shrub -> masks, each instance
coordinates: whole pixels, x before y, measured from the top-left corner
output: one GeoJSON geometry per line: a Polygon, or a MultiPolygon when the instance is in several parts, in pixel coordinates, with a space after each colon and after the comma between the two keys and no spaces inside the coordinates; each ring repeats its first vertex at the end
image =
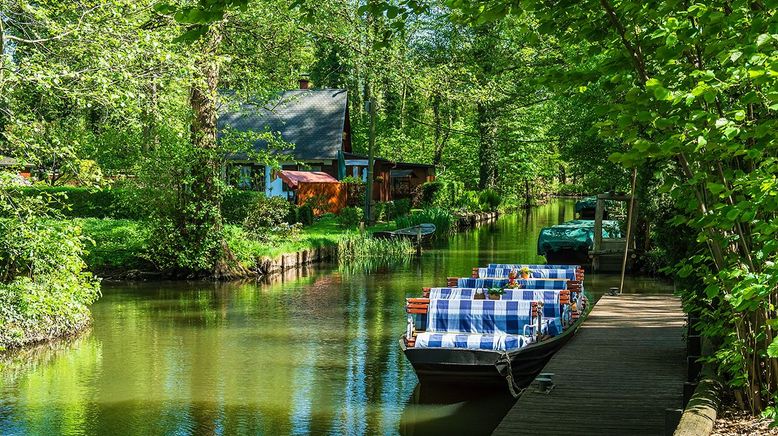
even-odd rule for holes
{"type": "Polygon", "coordinates": [[[557,190],[557,195],[584,195],[587,191],[581,183],[573,184],[569,183],[567,184],[560,184],[557,190]]]}
{"type": "Polygon", "coordinates": [[[394,202],[379,202],[375,204],[374,209],[374,219],[377,221],[387,221],[392,219],[395,215],[395,206],[394,202]]]}
{"type": "Polygon", "coordinates": [[[440,192],[444,189],[444,185],[442,181],[436,181],[427,182],[419,186],[418,203],[421,205],[431,205],[435,200],[438,196],[440,192]]]}
{"type": "Polygon", "coordinates": [[[500,206],[501,202],[501,198],[499,194],[495,191],[490,189],[486,189],[480,193],[478,198],[479,202],[484,209],[491,211],[495,211],[500,206]]]}
{"type": "Polygon", "coordinates": [[[359,223],[363,220],[364,214],[363,209],[356,207],[347,207],[342,209],[338,217],[338,221],[341,226],[345,228],[353,228],[359,225],[359,223]]]}
{"type": "Polygon", "coordinates": [[[98,218],[134,219],[143,219],[148,217],[148,208],[138,206],[143,203],[141,199],[143,193],[138,189],[102,189],[67,186],[50,187],[46,186],[17,188],[19,193],[25,197],[48,196],[53,200],[48,206],[67,217],[98,218]]]}
{"type": "Polygon", "coordinates": [[[399,217],[407,215],[411,209],[411,203],[410,199],[399,199],[394,201],[394,216],[399,217]]]}
{"type": "Polygon", "coordinates": [[[277,228],[287,220],[292,206],[287,200],[281,197],[267,197],[263,196],[255,199],[247,217],[242,224],[244,228],[250,236],[259,240],[268,240],[271,233],[277,230],[277,228]]]}
{"type": "Polygon", "coordinates": [[[73,333],[88,324],[90,318],[88,306],[99,297],[99,282],[87,271],[82,257],[84,253],[84,239],[78,226],[53,220],[47,215],[47,202],[44,196],[19,196],[18,191],[7,190],[0,179],[0,349],[11,347],[73,333]]]}
{"type": "Polygon", "coordinates": [[[314,221],[314,214],[312,206],[305,204],[306,205],[299,206],[296,210],[296,221],[304,225],[312,225],[314,221]]]}
{"type": "Polygon", "coordinates": [[[434,224],[437,228],[432,238],[445,237],[456,231],[457,221],[451,212],[447,210],[438,208],[430,208],[416,211],[404,217],[397,218],[396,223],[398,228],[404,228],[426,223],[434,224]]]}
{"type": "Polygon", "coordinates": [[[229,188],[225,190],[222,201],[222,217],[226,223],[237,224],[243,223],[248,216],[258,199],[265,197],[264,193],[257,191],[251,191],[229,188]]]}
{"type": "Polygon", "coordinates": [[[418,204],[427,207],[435,207],[448,209],[456,207],[461,201],[464,191],[464,183],[456,181],[445,181],[435,180],[437,181],[427,182],[420,186],[417,196],[418,204]]]}
{"type": "Polygon", "coordinates": [[[329,202],[330,198],[325,194],[316,194],[306,199],[304,204],[310,207],[315,215],[318,216],[328,212],[330,207],[329,206],[329,202]]]}
{"type": "Polygon", "coordinates": [[[465,191],[457,202],[457,206],[462,209],[466,211],[477,212],[483,209],[482,205],[480,201],[478,193],[475,191],[465,191]]]}
{"type": "Polygon", "coordinates": [[[364,184],[364,183],[361,178],[356,177],[352,176],[348,176],[343,178],[340,182],[342,183],[359,184],[364,184]]]}

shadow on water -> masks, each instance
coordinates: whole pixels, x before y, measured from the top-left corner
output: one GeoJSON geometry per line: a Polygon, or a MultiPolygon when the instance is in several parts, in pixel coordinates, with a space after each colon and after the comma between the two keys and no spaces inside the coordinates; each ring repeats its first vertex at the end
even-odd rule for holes
{"type": "Polygon", "coordinates": [[[460,387],[426,383],[417,384],[402,414],[399,430],[404,435],[456,434],[483,435],[490,435],[517,400],[506,391],[494,388],[460,387]]]}

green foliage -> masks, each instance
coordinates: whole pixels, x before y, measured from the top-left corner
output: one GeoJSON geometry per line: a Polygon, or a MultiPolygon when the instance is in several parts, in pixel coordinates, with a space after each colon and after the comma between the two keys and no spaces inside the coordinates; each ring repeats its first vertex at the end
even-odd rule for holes
{"type": "Polygon", "coordinates": [[[269,233],[275,231],[281,224],[286,222],[293,207],[287,200],[281,197],[266,197],[263,195],[256,197],[249,208],[248,213],[243,223],[243,227],[250,235],[261,240],[266,238],[269,233]]]}
{"type": "Polygon", "coordinates": [[[71,221],[61,221],[61,225],[76,225],[82,227],[84,236],[91,242],[87,244],[86,251],[84,258],[90,270],[94,272],[103,272],[125,271],[134,269],[148,271],[156,269],[155,265],[150,261],[149,254],[150,235],[148,224],[142,221],[87,218],[71,221]]]}
{"type": "Polygon", "coordinates": [[[256,191],[242,190],[231,188],[225,190],[221,205],[223,218],[226,223],[235,224],[239,224],[244,222],[248,216],[252,213],[260,199],[264,198],[264,194],[256,191]]]}
{"type": "Polygon", "coordinates": [[[362,209],[357,207],[344,207],[340,212],[338,216],[338,221],[342,228],[354,228],[358,226],[362,221],[364,217],[364,213],[362,209]]]}
{"type": "Polygon", "coordinates": [[[312,225],[314,222],[314,212],[312,207],[308,204],[304,204],[296,208],[296,221],[304,225],[312,225]]]}
{"type": "Polygon", "coordinates": [[[502,201],[501,196],[495,191],[490,189],[486,189],[479,194],[479,203],[487,210],[492,211],[496,211],[499,207],[502,201]]]}
{"type": "Polygon", "coordinates": [[[65,186],[50,187],[42,186],[19,188],[21,195],[33,197],[44,194],[52,198],[50,205],[64,216],[78,218],[104,218],[127,219],[142,219],[148,217],[148,211],[139,205],[140,193],[132,189],[105,189],[65,186]]]}
{"type": "Polygon", "coordinates": [[[464,183],[456,181],[435,180],[435,181],[425,183],[420,186],[417,198],[419,205],[427,207],[449,208],[454,208],[459,204],[464,192],[464,183]]]}
{"type": "Polygon", "coordinates": [[[437,208],[429,208],[415,211],[408,215],[403,217],[399,217],[395,220],[398,228],[404,228],[426,223],[430,223],[436,225],[436,230],[433,236],[435,238],[442,238],[447,237],[456,231],[458,223],[456,217],[448,210],[437,208]]]}
{"type": "Polygon", "coordinates": [[[59,226],[47,216],[47,199],[42,194],[33,196],[21,196],[9,189],[4,178],[5,174],[0,174],[0,347],[7,348],[74,333],[88,324],[90,320],[88,306],[99,297],[99,283],[90,273],[85,272],[84,253],[84,241],[80,228],[74,225],[59,226]]]}
{"type": "Polygon", "coordinates": [[[577,196],[586,194],[590,192],[598,192],[596,191],[589,191],[580,183],[564,183],[566,184],[561,184],[557,187],[556,192],[558,195],[573,196],[577,196]]]}
{"type": "Polygon", "coordinates": [[[357,177],[351,176],[347,176],[340,180],[341,183],[352,184],[362,185],[365,184],[362,180],[362,179],[357,177]]]}
{"type": "Polygon", "coordinates": [[[401,217],[407,215],[411,210],[411,199],[399,199],[393,201],[394,207],[394,217],[401,217]]]}
{"type": "Polygon", "coordinates": [[[395,206],[394,202],[390,201],[391,202],[379,202],[375,203],[373,212],[375,221],[387,221],[393,219],[395,215],[395,206]]]}
{"type": "MultiPolygon", "coordinates": [[[[691,242],[690,252],[673,266],[687,310],[702,318],[702,331],[718,348],[712,357],[731,386],[745,398],[752,413],[758,413],[775,401],[778,376],[770,348],[777,334],[775,296],[778,285],[776,226],[778,203],[776,145],[775,93],[778,77],[770,72],[778,59],[778,41],[775,37],[773,7],[749,2],[703,3],[656,2],[651,5],[607,1],[560,4],[532,3],[530,15],[539,34],[555,37],[561,45],[577,44],[579,49],[566,54],[564,64],[580,66],[575,76],[550,70],[543,81],[583,93],[590,86],[602,91],[591,99],[595,113],[582,117],[593,120],[607,147],[577,147],[588,155],[610,151],[611,160],[635,168],[642,182],[640,196],[648,199],[647,184],[658,180],[660,192],[668,196],[678,214],[658,226],[673,226],[691,242]]],[[[507,15],[512,2],[451,2],[472,22],[490,21],[507,15]]],[[[611,177],[608,172],[590,170],[593,175],[611,177]]],[[[580,102],[570,112],[578,118],[580,102]]],[[[672,255],[666,245],[659,248],[672,255]]]]}

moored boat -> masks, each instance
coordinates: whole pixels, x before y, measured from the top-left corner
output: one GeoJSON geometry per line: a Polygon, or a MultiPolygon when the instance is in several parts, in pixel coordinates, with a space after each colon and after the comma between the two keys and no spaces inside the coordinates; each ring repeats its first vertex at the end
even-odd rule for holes
{"type": "Polygon", "coordinates": [[[426,223],[418,225],[392,231],[382,231],[373,233],[373,237],[385,239],[403,237],[401,238],[420,239],[425,240],[431,238],[436,230],[436,225],[429,223],[426,223]]]}
{"type": "Polygon", "coordinates": [[[409,315],[408,329],[400,340],[400,345],[422,383],[443,382],[450,384],[503,384],[514,395],[533,380],[553,355],[574,335],[588,312],[588,304],[583,289],[583,273],[580,267],[543,269],[541,265],[520,265],[536,271],[570,270],[561,278],[542,277],[516,280],[516,269],[502,268],[502,265],[490,265],[481,269],[486,274],[508,269],[508,277],[482,277],[450,280],[448,288],[424,288],[422,297],[407,299],[406,310],[409,315]]]}

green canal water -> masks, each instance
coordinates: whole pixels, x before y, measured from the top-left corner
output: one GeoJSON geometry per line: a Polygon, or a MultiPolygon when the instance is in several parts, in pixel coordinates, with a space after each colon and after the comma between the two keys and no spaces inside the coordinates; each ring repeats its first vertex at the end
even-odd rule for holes
{"type": "MultiPolygon", "coordinates": [[[[414,373],[399,349],[398,339],[405,329],[404,298],[419,295],[422,286],[443,285],[447,276],[467,276],[473,266],[496,262],[542,262],[535,249],[539,228],[573,218],[573,202],[560,200],[524,213],[501,217],[498,221],[440,242],[413,263],[368,274],[345,273],[330,265],[292,273],[272,283],[144,283],[104,284],[102,299],[93,308],[94,326],[77,340],[65,341],[0,359],[0,435],[103,434],[107,435],[196,434],[370,434],[490,433],[514,402],[504,394],[418,386],[414,373]]],[[[652,279],[630,278],[627,292],[672,292],[669,286],[652,279]]],[[[617,275],[587,275],[587,289],[597,295],[618,284],[617,275]]]]}

